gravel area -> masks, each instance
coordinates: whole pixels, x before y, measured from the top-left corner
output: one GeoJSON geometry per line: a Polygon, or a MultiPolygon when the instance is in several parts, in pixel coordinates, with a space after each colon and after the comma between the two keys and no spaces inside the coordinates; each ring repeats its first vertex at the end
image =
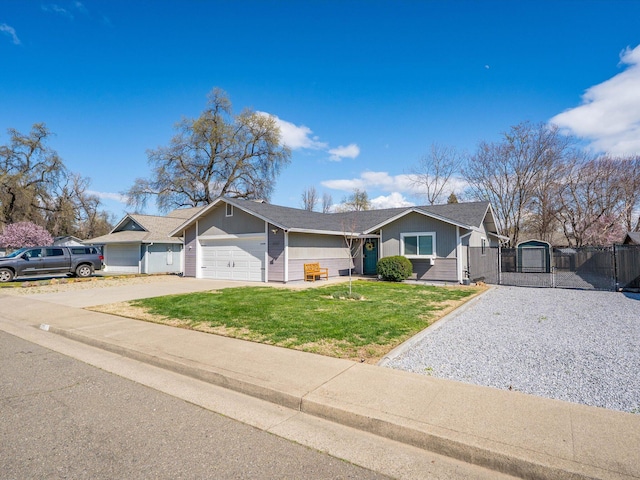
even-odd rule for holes
{"type": "Polygon", "coordinates": [[[640,414],[640,294],[627,294],[610,292],[509,287],[495,287],[457,314],[435,324],[424,332],[421,339],[387,362],[384,366],[412,372],[589,405],[640,414]]]}

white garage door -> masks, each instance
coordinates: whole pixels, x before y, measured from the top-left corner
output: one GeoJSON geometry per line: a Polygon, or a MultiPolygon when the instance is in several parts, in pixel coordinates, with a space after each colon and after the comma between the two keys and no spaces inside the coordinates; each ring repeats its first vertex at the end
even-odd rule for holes
{"type": "Polygon", "coordinates": [[[105,258],[104,262],[106,266],[105,271],[112,273],[139,273],[140,246],[136,244],[120,245],[111,244],[105,246],[105,258]]]}
{"type": "Polygon", "coordinates": [[[201,248],[202,258],[201,265],[201,277],[210,279],[256,281],[264,281],[264,271],[265,241],[264,237],[250,237],[252,238],[215,240],[201,240],[201,248]]]}

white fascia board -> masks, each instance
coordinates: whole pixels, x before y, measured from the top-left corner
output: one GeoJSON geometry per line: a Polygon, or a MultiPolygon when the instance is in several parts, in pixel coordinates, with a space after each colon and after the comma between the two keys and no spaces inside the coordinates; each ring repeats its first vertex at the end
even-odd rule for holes
{"type": "Polygon", "coordinates": [[[163,244],[182,245],[184,241],[180,238],[181,239],[174,239],[170,237],[166,238],[168,239],[146,239],[141,241],[142,244],[163,244]]]}
{"type": "Polygon", "coordinates": [[[491,232],[486,231],[488,232],[483,232],[487,235],[495,237],[501,240],[507,241],[511,238],[497,233],[491,232]]]}
{"type": "Polygon", "coordinates": [[[285,230],[291,233],[304,233],[308,234],[331,235],[337,235],[342,236],[346,235],[350,236],[357,237],[361,236],[362,234],[358,232],[348,232],[340,231],[320,230],[310,229],[290,228],[292,229],[285,230]]]}
{"type": "Polygon", "coordinates": [[[262,233],[233,234],[208,235],[203,235],[197,236],[198,240],[215,240],[236,239],[243,239],[258,238],[262,239],[266,237],[266,235],[263,231],[262,233]]]}
{"type": "Polygon", "coordinates": [[[135,223],[139,226],[145,231],[149,231],[131,216],[131,214],[126,214],[116,225],[113,229],[109,232],[110,234],[118,232],[118,228],[125,223],[125,221],[129,219],[135,223]]]}

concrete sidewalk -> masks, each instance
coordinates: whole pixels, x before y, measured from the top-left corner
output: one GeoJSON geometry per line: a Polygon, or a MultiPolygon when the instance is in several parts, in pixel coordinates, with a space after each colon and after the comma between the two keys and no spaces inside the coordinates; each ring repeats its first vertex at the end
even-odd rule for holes
{"type": "Polygon", "coordinates": [[[291,350],[112,316],[36,299],[0,295],[0,318],[38,327],[69,338],[319,417],[504,473],[525,478],[624,479],[640,478],[640,416],[439,379],[291,350]]]}

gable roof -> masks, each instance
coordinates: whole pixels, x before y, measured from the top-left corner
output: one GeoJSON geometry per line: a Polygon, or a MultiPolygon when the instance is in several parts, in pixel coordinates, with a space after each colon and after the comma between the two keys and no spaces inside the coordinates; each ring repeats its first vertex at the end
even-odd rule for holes
{"type": "Polygon", "coordinates": [[[177,209],[164,216],[136,214],[127,214],[118,222],[112,231],[108,234],[84,241],[86,243],[100,244],[119,243],[181,243],[181,239],[170,236],[170,233],[187,219],[192,217],[205,207],[193,207],[195,208],[177,209]],[[139,228],[132,230],[123,228],[131,222],[134,222],[139,228]]]}
{"type": "Polygon", "coordinates": [[[475,202],[427,206],[394,208],[353,212],[331,213],[327,214],[288,207],[279,206],[257,201],[231,198],[219,198],[172,231],[170,235],[178,235],[213,208],[222,202],[227,203],[287,231],[311,233],[332,234],[342,234],[346,231],[358,234],[366,234],[378,229],[384,225],[411,212],[415,212],[458,226],[468,229],[479,228],[488,215],[489,225],[495,227],[492,211],[489,202],[475,202]]]}
{"type": "Polygon", "coordinates": [[[640,232],[628,232],[625,238],[623,243],[626,244],[635,244],[640,245],[640,232]]]}

